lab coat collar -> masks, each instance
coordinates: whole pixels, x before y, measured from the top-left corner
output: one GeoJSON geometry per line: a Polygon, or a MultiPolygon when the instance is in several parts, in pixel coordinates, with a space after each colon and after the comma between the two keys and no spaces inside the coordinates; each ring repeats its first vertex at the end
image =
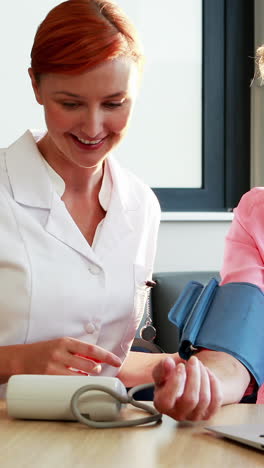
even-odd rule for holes
{"type": "Polygon", "coordinates": [[[85,257],[91,262],[98,265],[102,268],[102,265],[99,260],[95,253],[81,232],[68,211],[65,205],[60,198],[54,190],[54,195],[52,199],[52,204],[47,222],[45,228],[47,232],[60,241],[65,244],[69,246],[78,252],[85,257]]]}
{"type": "Polygon", "coordinates": [[[119,163],[110,155],[107,158],[113,182],[113,186],[115,187],[115,193],[124,211],[134,211],[138,209],[140,205],[140,199],[137,192],[135,190],[136,184],[131,183],[131,175],[127,171],[120,167],[119,163]]]}
{"type": "Polygon", "coordinates": [[[132,182],[133,178],[126,171],[121,169],[117,161],[111,155],[107,158],[113,183],[110,206],[106,214],[100,236],[101,240],[93,251],[79,230],[54,188],[42,157],[38,150],[33,135],[28,131],[6,150],[6,165],[14,197],[18,203],[37,208],[49,209],[50,213],[45,228],[48,232],[59,240],[70,246],[96,264],[100,264],[99,258],[103,258],[123,238],[133,231],[135,227],[131,225],[129,212],[138,210],[140,204],[139,195],[135,191],[136,184],[132,182]]]}
{"type": "Polygon", "coordinates": [[[52,186],[48,173],[41,155],[39,152],[32,134],[29,130],[28,130],[6,150],[6,160],[7,170],[14,198],[18,203],[38,208],[51,208],[52,198],[53,193],[52,186]]]}
{"type": "MultiPolygon", "coordinates": [[[[36,145],[35,140],[31,132],[28,130],[6,150],[6,159],[7,169],[15,200],[19,203],[37,208],[51,208],[54,189],[44,160],[36,145]]],[[[115,159],[109,155],[107,159],[116,195],[121,205],[125,211],[135,210],[139,207],[140,201],[138,195],[131,184],[131,177],[123,170],[115,159]]]]}
{"type": "Polygon", "coordinates": [[[29,130],[6,150],[6,162],[7,170],[14,198],[18,203],[31,207],[49,210],[49,215],[45,226],[44,227],[48,233],[84,256],[91,262],[101,266],[99,261],[92,249],[78,228],[55,189],[42,156],[39,152],[33,136],[31,132],[29,130]]]}
{"type": "Polygon", "coordinates": [[[113,183],[113,188],[109,208],[106,214],[100,234],[100,242],[96,243],[95,248],[95,253],[101,260],[109,255],[119,246],[120,242],[132,234],[139,227],[142,214],[140,210],[140,199],[135,190],[136,185],[133,180],[133,176],[120,167],[117,161],[113,157],[109,155],[107,159],[113,183]]]}

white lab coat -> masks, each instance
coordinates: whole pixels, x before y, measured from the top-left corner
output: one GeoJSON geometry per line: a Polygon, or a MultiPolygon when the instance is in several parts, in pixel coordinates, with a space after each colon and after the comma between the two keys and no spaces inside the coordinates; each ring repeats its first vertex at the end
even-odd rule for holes
{"type": "MultiPolygon", "coordinates": [[[[6,150],[0,150],[0,312],[0,345],[23,344],[65,336],[69,336],[107,348],[123,360],[127,354],[142,316],[146,295],[145,281],[151,278],[160,216],[159,204],[153,192],[133,175],[120,167],[112,157],[108,159],[113,185],[111,201],[94,250],[89,245],[73,220],[51,182],[45,163],[39,153],[32,134],[28,131],[6,150]]],[[[103,375],[115,375],[118,370],[106,365],[103,369],[103,375]]]]}

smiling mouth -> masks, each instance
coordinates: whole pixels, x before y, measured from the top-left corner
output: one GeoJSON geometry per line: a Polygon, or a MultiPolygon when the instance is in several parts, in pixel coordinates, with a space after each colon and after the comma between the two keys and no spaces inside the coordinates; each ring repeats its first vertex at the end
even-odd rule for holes
{"type": "Polygon", "coordinates": [[[80,142],[88,146],[91,146],[100,144],[104,139],[103,137],[103,139],[91,140],[87,140],[77,137],[79,136],[74,135],[75,138],[80,142]]]}

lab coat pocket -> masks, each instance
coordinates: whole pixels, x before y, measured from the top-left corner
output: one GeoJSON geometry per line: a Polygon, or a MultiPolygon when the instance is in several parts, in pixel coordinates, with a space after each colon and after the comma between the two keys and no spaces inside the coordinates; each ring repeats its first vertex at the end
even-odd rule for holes
{"type": "Polygon", "coordinates": [[[133,307],[129,316],[126,331],[123,338],[121,348],[126,355],[135,336],[135,335],[144,313],[149,292],[149,289],[146,285],[146,281],[151,280],[151,268],[146,267],[145,265],[135,264],[134,267],[134,296],[133,307]]]}

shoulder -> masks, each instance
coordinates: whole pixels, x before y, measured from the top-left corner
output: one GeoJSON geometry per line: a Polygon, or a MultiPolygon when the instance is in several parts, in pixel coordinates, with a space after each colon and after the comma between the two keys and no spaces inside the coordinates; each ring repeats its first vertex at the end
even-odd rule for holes
{"type": "Polygon", "coordinates": [[[264,209],[264,187],[255,187],[243,195],[236,209],[235,208],[235,213],[240,216],[246,217],[250,217],[255,214],[259,211],[264,209]]]}
{"type": "Polygon", "coordinates": [[[145,207],[156,213],[160,216],[160,205],[158,200],[155,194],[151,188],[143,181],[139,177],[133,173],[128,169],[120,166],[119,162],[111,156],[108,160],[111,172],[113,179],[117,179],[119,186],[123,193],[126,193],[126,196],[131,200],[137,200],[142,208],[145,207]]]}
{"type": "Polygon", "coordinates": [[[4,163],[6,152],[6,148],[0,148],[0,169],[4,168],[4,163]]]}
{"type": "Polygon", "coordinates": [[[124,169],[124,173],[127,178],[130,182],[132,187],[138,192],[136,193],[141,193],[145,195],[148,199],[154,203],[158,202],[157,198],[153,190],[144,181],[127,169],[124,169]]]}
{"type": "MultiPolygon", "coordinates": [[[[4,186],[4,187],[8,188],[10,184],[9,183],[9,182],[6,165],[6,156],[7,148],[0,148],[0,187],[4,186]]],[[[0,193],[2,191],[1,189],[0,193]]]]}
{"type": "Polygon", "coordinates": [[[12,204],[13,198],[10,190],[9,190],[7,182],[4,179],[3,175],[0,172],[0,224],[1,236],[3,236],[3,232],[9,232],[10,237],[13,231],[17,229],[17,225],[12,204]]]}
{"type": "Polygon", "coordinates": [[[139,199],[142,207],[145,206],[146,210],[148,210],[149,214],[153,213],[160,218],[160,213],[161,211],[159,202],[153,190],[137,176],[128,170],[124,168],[124,173],[128,180],[129,180],[130,184],[131,191],[135,197],[139,199]]]}

